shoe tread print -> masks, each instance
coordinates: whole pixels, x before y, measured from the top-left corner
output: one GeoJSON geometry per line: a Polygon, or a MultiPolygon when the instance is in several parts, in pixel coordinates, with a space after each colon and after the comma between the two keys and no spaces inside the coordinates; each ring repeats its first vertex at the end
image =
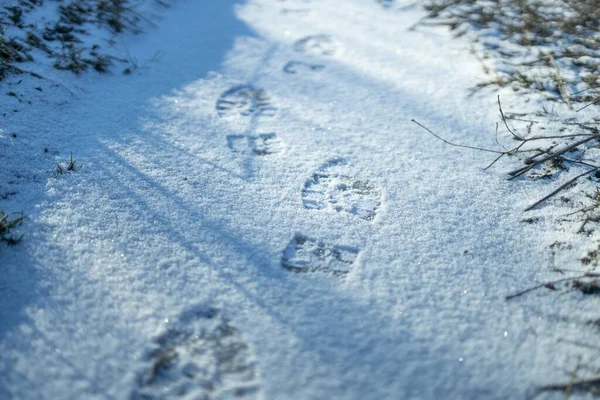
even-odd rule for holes
{"type": "Polygon", "coordinates": [[[338,212],[346,212],[357,216],[365,220],[370,221],[374,219],[381,204],[381,192],[376,186],[369,182],[354,179],[346,161],[340,158],[336,158],[328,161],[307,180],[302,191],[302,203],[305,208],[319,210],[332,209],[338,212]]]}
{"type": "Polygon", "coordinates": [[[338,50],[339,46],[332,36],[324,34],[313,35],[302,38],[296,41],[293,46],[295,51],[314,55],[331,56],[335,54],[338,50]]]}
{"type": "Polygon", "coordinates": [[[240,115],[245,117],[254,115],[273,116],[275,112],[275,108],[272,105],[270,96],[264,90],[256,88],[250,85],[239,85],[233,87],[221,94],[217,101],[216,108],[217,112],[220,117],[227,117],[240,115]]]}
{"type": "Polygon", "coordinates": [[[283,145],[281,141],[275,133],[263,133],[265,134],[251,135],[228,135],[227,138],[228,147],[234,152],[239,153],[249,153],[256,156],[265,156],[280,153],[283,151],[283,145]]]}
{"type": "Polygon", "coordinates": [[[131,397],[133,400],[185,399],[218,400],[240,399],[245,400],[257,400],[262,399],[253,352],[240,333],[217,309],[209,309],[195,315],[188,323],[168,330],[154,341],[153,348],[146,357],[150,365],[138,377],[137,388],[131,397]]]}
{"type": "Polygon", "coordinates": [[[297,273],[302,273],[317,272],[326,273],[338,276],[349,273],[352,265],[356,259],[358,254],[358,250],[354,248],[346,246],[332,245],[313,239],[301,234],[296,234],[282,253],[281,264],[283,268],[289,271],[297,273]]]}
{"type": "Polygon", "coordinates": [[[289,74],[295,74],[300,71],[304,71],[317,72],[321,71],[326,67],[321,64],[311,64],[301,61],[291,60],[283,67],[283,71],[289,74]]]}
{"type": "Polygon", "coordinates": [[[376,0],[376,2],[380,4],[382,7],[387,8],[391,7],[394,4],[395,0],[376,0]]]}

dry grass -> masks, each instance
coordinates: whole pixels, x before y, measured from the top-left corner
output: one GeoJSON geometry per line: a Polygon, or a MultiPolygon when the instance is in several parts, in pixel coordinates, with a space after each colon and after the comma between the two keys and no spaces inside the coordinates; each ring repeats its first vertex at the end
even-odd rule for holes
{"type": "MultiPolygon", "coordinates": [[[[567,239],[549,245],[553,258],[557,251],[580,251],[579,262],[582,269],[573,270],[554,268],[560,274],[558,279],[535,285],[506,297],[509,301],[538,290],[545,290],[549,293],[594,296],[600,295],[600,273],[596,269],[600,263],[600,235],[597,231],[600,226],[600,119],[594,109],[600,102],[600,0],[429,0],[425,3],[428,14],[413,29],[434,25],[446,26],[458,36],[468,36],[474,43],[473,50],[490,79],[474,84],[474,92],[510,87],[518,96],[520,102],[540,105],[538,111],[517,113],[505,112],[500,108],[503,142],[516,141],[517,145],[509,145],[505,150],[498,141],[500,149],[479,149],[499,154],[492,164],[506,156],[522,164],[508,174],[508,179],[523,180],[546,180],[553,188],[523,211],[538,210],[537,214],[545,214],[543,209],[549,202],[556,208],[565,210],[564,217],[555,220],[558,229],[569,229],[582,238],[571,244],[567,239]],[[586,108],[590,111],[585,121],[577,111],[586,108]],[[568,273],[578,272],[574,277],[568,273]]],[[[597,372],[586,373],[586,378],[577,377],[575,370],[570,379],[560,383],[539,387],[536,394],[547,392],[562,392],[565,399],[575,392],[597,395],[600,391],[600,379],[597,372]]],[[[527,218],[526,223],[536,224],[539,218],[527,218]]],[[[475,148],[460,144],[448,143],[462,147],[475,148]]]]}
{"type": "Polygon", "coordinates": [[[568,204],[581,203],[579,216],[587,229],[585,233],[589,235],[593,224],[600,222],[599,218],[589,216],[591,193],[578,197],[569,195],[582,179],[597,183],[600,163],[597,159],[600,117],[596,116],[583,121],[575,111],[600,103],[600,0],[428,0],[425,7],[429,14],[413,28],[435,25],[446,26],[458,36],[467,36],[475,42],[473,50],[481,62],[490,79],[474,84],[474,89],[512,88],[527,103],[532,97],[541,101],[538,111],[521,113],[504,112],[500,109],[504,139],[519,141],[517,146],[509,146],[509,150],[492,150],[500,156],[516,156],[524,165],[509,173],[510,179],[521,178],[554,182],[562,175],[568,174],[570,180],[551,191],[538,202],[528,207],[526,211],[537,208],[560,193],[568,204]],[[557,107],[566,110],[560,113],[553,112],[557,107]]]}
{"type": "Polygon", "coordinates": [[[436,24],[448,26],[457,36],[468,35],[478,44],[477,52],[481,59],[493,64],[493,74],[487,82],[480,83],[479,87],[494,86],[510,86],[517,91],[534,91],[547,93],[549,99],[573,102],[590,102],[598,98],[596,88],[600,82],[600,0],[431,0],[426,3],[428,17],[421,21],[420,25],[436,24]]]}
{"type": "MultiPolygon", "coordinates": [[[[76,74],[92,69],[103,73],[108,72],[115,61],[126,63],[128,60],[112,57],[103,49],[106,45],[110,46],[110,40],[106,41],[91,35],[91,29],[97,32],[97,28],[106,29],[109,36],[125,32],[141,33],[141,22],[150,22],[137,12],[135,8],[141,3],[130,0],[72,0],[67,3],[56,3],[58,18],[38,24],[26,22],[29,13],[45,3],[41,0],[9,0],[5,6],[0,8],[0,81],[9,73],[27,73],[17,65],[26,61],[33,61],[34,48],[40,50],[54,61],[53,66],[58,69],[71,71],[76,74]],[[10,37],[5,33],[10,30],[10,37]]],[[[166,6],[165,2],[154,0],[145,0],[154,2],[166,6]]],[[[50,5],[46,1],[45,8],[50,5]]]]}
{"type": "Polygon", "coordinates": [[[16,213],[10,213],[6,214],[3,210],[0,213],[0,242],[4,242],[10,245],[14,245],[19,243],[22,239],[23,235],[17,237],[13,236],[12,232],[14,228],[22,224],[23,220],[26,218],[22,212],[16,213]]]}

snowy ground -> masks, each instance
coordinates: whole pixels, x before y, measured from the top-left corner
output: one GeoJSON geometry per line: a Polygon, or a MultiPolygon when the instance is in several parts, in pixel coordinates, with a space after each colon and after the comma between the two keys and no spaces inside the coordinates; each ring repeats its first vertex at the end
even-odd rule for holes
{"type": "MultiPolygon", "coordinates": [[[[537,283],[564,277],[551,271],[555,265],[547,246],[558,238],[550,219],[531,225],[523,223],[523,209],[541,197],[537,183],[505,181],[506,164],[484,172],[491,155],[447,146],[410,121],[415,119],[456,142],[495,147],[494,127],[498,119],[495,92],[468,96],[474,82],[483,76],[480,62],[469,53],[469,43],[453,39],[444,29],[408,30],[423,14],[418,7],[383,7],[373,0],[250,0],[244,4],[229,0],[179,1],[163,12],[157,26],[140,35],[121,38],[117,44],[138,61],[135,74],[106,76],[42,71],[61,86],[47,84],[42,91],[31,89],[32,104],[23,104],[13,97],[1,97],[5,112],[0,135],[0,149],[20,157],[29,175],[19,180],[19,165],[8,166],[15,193],[0,201],[0,208],[26,212],[25,237],[20,246],[0,248],[0,399],[246,398],[251,399],[499,399],[532,397],[540,386],[568,382],[577,366],[580,379],[597,375],[595,350],[572,344],[596,342],[597,300],[572,291],[558,297],[545,289],[507,302],[504,296],[537,283]],[[54,177],[55,160],[65,163],[72,151],[78,170],[54,177]]],[[[563,392],[543,392],[536,398],[563,398],[563,392]]]]}

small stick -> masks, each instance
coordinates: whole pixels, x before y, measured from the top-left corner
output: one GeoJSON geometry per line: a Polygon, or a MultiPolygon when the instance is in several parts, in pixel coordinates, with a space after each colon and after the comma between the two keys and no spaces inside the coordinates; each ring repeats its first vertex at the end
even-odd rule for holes
{"type": "Polygon", "coordinates": [[[484,168],[484,170],[488,170],[490,168],[505,155],[509,153],[504,153],[502,154],[501,154],[497,157],[488,165],[484,168]]]}
{"type": "Polygon", "coordinates": [[[571,377],[567,386],[565,390],[565,395],[563,399],[568,400],[572,391],[575,380],[576,382],[577,373],[580,367],[580,362],[581,360],[579,359],[576,366],[571,375],[571,377]]]}
{"type": "Polygon", "coordinates": [[[566,91],[563,78],[562,78],[559,67],[555,59],[551,53],[547,52],[546,55],[550,59],[551,63],[555,69],[555,76],[557,83],[557,87],[560,94],[563,99],[567,105],[569,109],[572,109],[572,105],[570,101],[569,96],[566,91]]]}
{"type": "Polygon", "coordinates": [[[503,112],[500,99],[500,95],[498,95],[497,98],[500,113],[505,126],[510,133],[517,139],[519,140],[523,140],[523,139],[514,133],[509,127],[506,121],[506,118],[503,112]]]}
{"type": "Polygon", "coordinates": [[[575,159],[567,158],[569,157],[560,156],[559,159],[561,159],[561,160],[573,163],[583,165],[594,168],[598,168],[598,166],[588,163],[588,162],[575,159]]]}
{"type": "Polygon", "coordinates": [[[583,233],[584,231],[584,229],[588,222],[600,222],[600,218],[598,216],[592,217],[588,215],[585,220],[582,224],[577,232],[578,233],[583,233]]]}
{"type": "MultiPolygon", "coordinates": [[[[517,177],[534,167],[536,165],[559,156],[570,149],[595,138],[600,138],[600,133],[592,135],[588,134],[557,135],[549,136],[540,136],[524,139],[520,138],[511,132],[516,137],[522,142],[511,150],[501,151],[466,145],[451,142],[445,139],[414,119],[410,120],[418,125],[438,139],[449,145],[469,149],[493,153],[498,155],[484,170],[488,169],[492,166],[505,155],[513,155],[518,153],[522,153],[536,151],[540,152],[540,150],[520,150],[526,143],[530,141],[552,139],[562,139],[564,138],[586,136],[584,139],[556,153],[551,153],[547,156],[539,160],[532,159],[548,152],[542,152],[530,158],[530,162],[524,167],[508,174],[513,176],[509,180],[517,177]]],[[[510,130],[504,121],[506,127],[510,130]]],[[[503,112],[500,107],[501,113],[503,112]]]]}
{"type": "Polygon", "coordinates": [[[499,126],[498,122],[496,122],[495,127],[495,140],[497,144],[505,150],[507,149],[499,142],[498,137],[498,130],[499,126]]]}
{"type": "Polygon", "coordinates": [[[577,346],[593,349],[598,350],[600,350],[600,347],[598,346],[588,344],[562,338],[559,338],[558,341],[559,342],[570,344],[577,346]]]}
{"type": "Polygon", "coordinates": [[[529,170],[535,166],[550,160],[559,156],[575,148],[592,140],[600,137],[599,133],[587,137],[563,148],[557,151],[539,159],[526,166],[510,172],[508,173],[512,177],[508,179],[513,179],[521,175],[529,170]]]}
{"type": "Polygon", "coordinates": [[[511,120],[525,122],[535,123],[539,123],[541,122],[533,120],[525,119],[510,117],[510,116],[506,118],[511,120]]]}
{"type": "Polygon", "coordinates": [[[478,147],[452,143],[438,135],[414,119],[410,120],[418,125],[440,140],[447,144],[452,146],[466,148],[470,149],[483,151],[488,152],[504,155],[506,152],[488,149],[478,147]]]}
{"type": "MultiPolygon", "coordinates": [[[[546,140],[549,139],[561,139],[577,137],[586,136],[586,137],[591,135],[587,133],[581,133],[579,134],[558,135],[542,136],[538,136],[530,138],[524,139],[524,141],[546,140]]],[[[596,128],[586,127],[582,125],[582,127],[586,128],[587,129],[594,129],[596,128]]],[[[596,129],[595,134],[599,133],[596,129]]]]}
{"type": "Polygon", "coordinates": [[[566,278],[562,278],[558,280],[553,281],[544,283],[524,290],[511,295],[505,297],[505,300],[510,300],[514,298],[519,297],[525,294],[538,289],[566,281],[577,279],[580,279],[586,277],[586,275],[583,275],[579,276],[566,278]]]}
{"type": "Polygon", "coordinates": [[[595,167],[583,173],[578,175],[559,187],[555,190],[532,205],[526,208],[524,211],[525,212],[529,211],[535,208],[542,203],[555,195],[570,185],[581,177],[597,170],[598,170],[599,167],[595,167]]]}
{"type": "Polygon", "coordinates": [[[598,128],[597,127],[593,127],[583,124],[585,123],[576,122],[574,124],[582,128],[590,131],[594,133],[592,134],[598,134],[599,132],[598,128]]]}
{"type": "Polygon", "coordinates": [[[600,85],[594,85],[582,90],[571,93],[574,94],[579,94],[592,89],[599,88],[600,86],[600,85]]]}
{"type": "Polygon", "coordinates": [[[600,96],[599,98],[590,103],[589,103],[583,107],[575,111],[577,112],[581,111],[586,108],[590,106],[598,103],[599,101],[600,103],[600,96]]]}
{"type": "Polygon", "coordinates": [[[573,381],[567,384],[561,384],[549,385],[538,388],[540,392],[549,391],[566,391],[569,387],[577,389],[584,389],[588,388],[590,390],[597,386],[597,389],[600,389],[600,377],[595,378],[578,380],[573,381]]]}
{"type": "Polygon", "coordinates": [[[548,282],[541,284],[535,286],[516,293],[505,297],[505,300],[509,300],[514,298],[519,297],[525,294],[538,289],[559,283],[571,280],[586,278],[596,278],[600,277],[600,273],[592,272],[587,272],[583,274],[583,275],[565,278],[562,278],[558,280],[548,282]]]}
{"type": "Polygon", "coordinates": [[[537,153],[530,157],[528,158],[530,159],[525,160],[525,163],[528,165],[532,163],[535,159],[535,158],[550,154],[552,150],[557,146],[555,145],[554,145],[549,148],[545,150],[541,149],[538,149],[537,153]]]}

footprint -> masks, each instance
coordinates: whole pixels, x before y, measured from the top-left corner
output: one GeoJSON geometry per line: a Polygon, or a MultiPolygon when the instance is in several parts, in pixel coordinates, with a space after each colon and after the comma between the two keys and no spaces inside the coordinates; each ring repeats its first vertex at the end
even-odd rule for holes
{"type": "Polygon", "coordinates": [[[283,151],[283,145],[275,133],[267,133],[265,134],[260,134],[255,136],[249,135],[231,135],[227,136],[228,147],[234,152],[243,153],[247,153],[249,152],[254,155],[262,156],[279,153],[283,151]]]}
{"type": "Polygon", "coordinates": [[[313,272],[319,272],[330,273],[334,275],[342,275],[347,274],[350,270],[359,253],[357,249],[349,247],[334,245],[328,245],[300,234],[296,234],[284,251],[281,260],[282,267],[289,271],[298,273],[313,272]]]}
{"type": "Polygon", "coordinates": [[[301,70],[314,71],[319,71],[323,70],[326,66],[319,64],[311,64],[299,61],[291,60],[283,67],[283,71],[287,73],[294,74],[301,70]]]}
{"type": "Polygon", "coordinates": [[[339,212],[347,212],[368,221],[373,220],[381,203],[381,191],[374,185],[367,181],[354,180],[351,176],[351,172],[345,160],[337,158],[327,162],[306,181],[302,193],[302,203],[305,208],[321,210],[326,209],[333,209],[339,212]]]}
{"type": "Polygon", "coordinates": [[[330,56],[335,54],[338,49],[338,45],[331,36],[327,35],[316,35],[303,38],[299,40],[294,43],[294,50],[305,53],[309,54],[330,56]]]}
{"type": "Polygon", "coordinates": [[[154,349],[147,355],[148,367],[138,378],[137,387],[132,396],[133,400],[152,400],[178,398],[211,400],[216,399],[260,399],[261,397],[253,352],[241,336],[240,332],[216,309],[208,309],[194,315],[189,322],[179,327],[170,329],[154,341],[154,349]]]}
{"type": "Polygon", "coordinates": [[[232,88],[222,94],[218,100],[216,106],[217,113],[221,117],[239,115],[245,116],[258,115],[270,116],[274,115],[275,109],[271,104],[270,96],[264,90],[255,88],[248,85],[240,85],[232,88]]]}
{"type": "Polygon", "coordinates": [[[289,15],[306,16],[310,14],[310,10],[308,9],[291,9],[285,8],[281,10],[281,12],[282,14],[289,15]]]}
{"type": "Polygon", "coordinates": [[[389,8],[394,5],[395,1],[396,0],[374,0],[378,3],[383,7],[385,8],[389,8]]]}

